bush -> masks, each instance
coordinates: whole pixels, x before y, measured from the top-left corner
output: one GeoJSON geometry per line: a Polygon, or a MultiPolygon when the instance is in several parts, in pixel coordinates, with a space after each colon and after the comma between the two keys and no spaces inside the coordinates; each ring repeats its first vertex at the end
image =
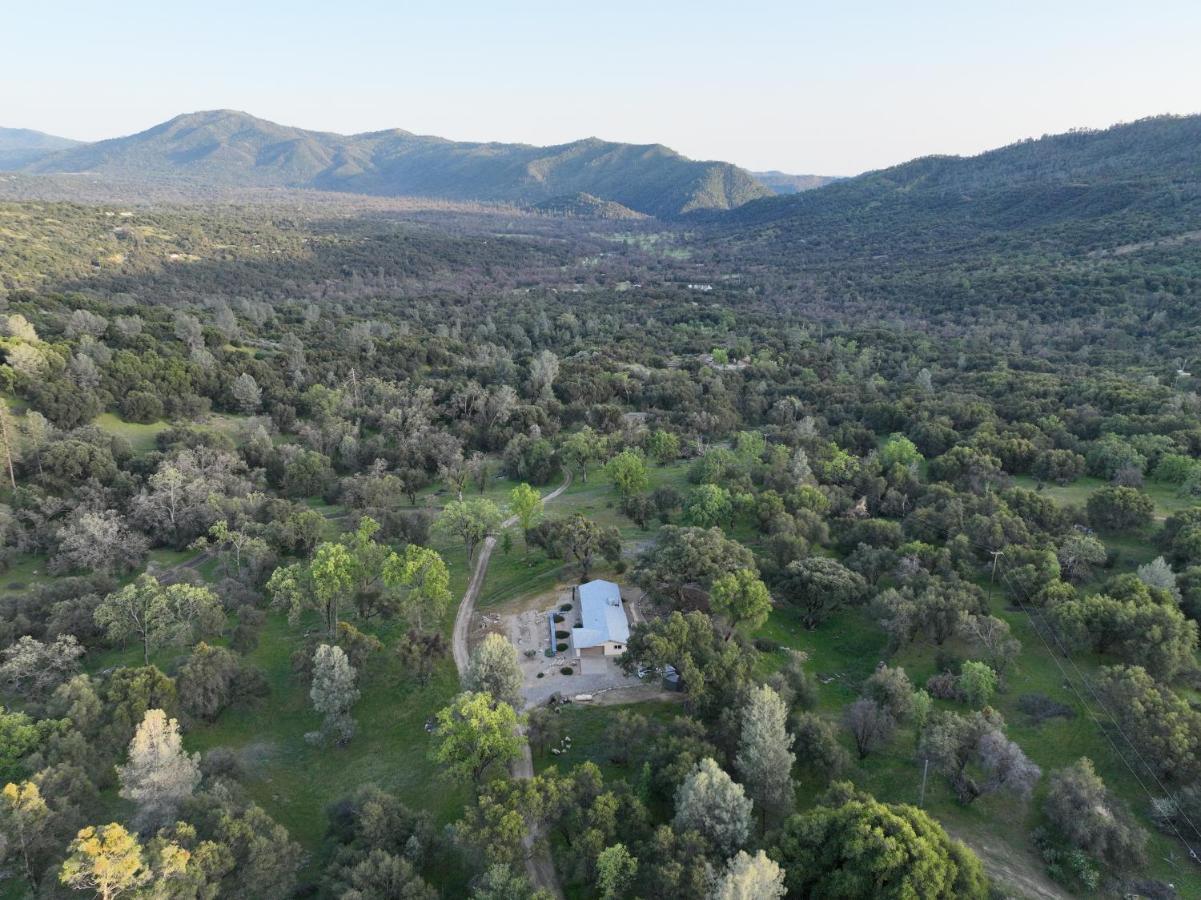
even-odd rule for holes
{"type": "Polygon", "coordinates": [[[562,614],[556,613],[553,616],[553,622],[557,624],[561,623],[565,621],[565,617],[562,614]]]}
{"type": "Polygon", "coordinates": [[[119,408],[123,419],[128,422],[141,423],[152,423],[162,418],[164,414],[163,404],[155,394],[143,391],[132,391],[125,396],[120,403],[119,408]]]}
{"type": "Polygon", "coordinates": [[[565,652],[568,648],[568,644],[565,642],[560,642],[556,644],[556,652],[565,652]]]}
{"type": "Polygon", "coordinates": [[[926,689],[929,694],[937,699],[952,700],[960,700],[960,692],[958,678],[950,672],[944,671],[930,677],[926,683],[926,689]]]}
{"type": "Polygon", "coordinates": [[[962,667],[963,659],[958,654],[943,648],[939,648],[935,656],[935,668],[940,672],[948,672],[954,675],[958,675],[962,667]]]}
{"type": "Polygon", "coordinates": [[[779,643],[771,639],[762,637],[756,637],[753,642],[756,649],[762,652],[769,653],[773,653],[779,651],[781,647],[779,643]]]}
{"type": "Polygon", "coordinates": [[[574,668],[569,666],[565,666],[560,669],[560,674],[568,676],[574,675],[574,668]]]}
{"type": "Polygon", "coordinates": [[[564,603],[559,608],[560,612],[564,613],[569,612],[573,609],[573,605],[569,603],[564,603]]]}
{"type": "Polygon", "coordinates": [[[567,639],[570,635],[568,631],[562,630],[556,630],[554,634],[557,639],[567,639]]]}

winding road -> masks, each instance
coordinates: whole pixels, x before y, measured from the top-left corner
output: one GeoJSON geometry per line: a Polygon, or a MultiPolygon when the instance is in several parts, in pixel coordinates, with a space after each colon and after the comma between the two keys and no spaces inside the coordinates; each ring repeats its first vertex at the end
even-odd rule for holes
{"type": "MultiPolygon", "coordinates": [[[[496,535],[486,537],[480,548],[470,580],[458,608],[454,623],[452,643],[454,661],[461,678],[467,672],[469,659],[467,643],[471,618],[485,579],[490,558],[496,543],[496,535]]],[[[523,843],[527,849],[526,862],[527,875],[534,886],[548,892],[558,900],[564,897],[549,852],[545,847],[535,852],[533,836],[527,833],[523,843]]],[[[522,742],[522,756],[513,763],[513,777],[531,779],[534,773],[531,752],[527,742],[522,742]]],[[[562,484],[542,498],[544,504],[554,501],[571,485],[572,477],[569,470],[562,484]]],[[[518,516],[512,516],[501,523],[502,530],[516,524],[518,516]]]]}

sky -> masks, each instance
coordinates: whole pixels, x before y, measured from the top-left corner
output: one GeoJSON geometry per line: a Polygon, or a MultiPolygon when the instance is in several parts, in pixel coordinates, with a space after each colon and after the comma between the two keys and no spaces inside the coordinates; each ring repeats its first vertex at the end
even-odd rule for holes
{"type": "Polygon", "coordinates": [[[0,23],[0,126],[31,128],[87,141],[137,132],[183,112],[230,107],[288,125],[347,133],[394,128],[458,139],[554,144],[589,136],[628,142],[665,144],[693,158],[729,160],[751,169],[841,175],[879,168],[930,153],[975,153],[1021,139],[1081,127],[1101,127],[1154,114],[1201,112],[1201,3],[1196,0],[1062,0],[854,2],[661,0],[436,2],[221,0],[126,0],[122,2],[7,2],[0,23]]]}

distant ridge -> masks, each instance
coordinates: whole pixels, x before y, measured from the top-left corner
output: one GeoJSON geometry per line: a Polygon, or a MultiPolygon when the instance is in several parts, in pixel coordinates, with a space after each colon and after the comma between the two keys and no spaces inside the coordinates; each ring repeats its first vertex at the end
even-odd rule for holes
{"type": "Polygon", "coordinates": [[[752,172],[752,177],[776,195],[783,195],[794,194],[818,188],[835,181],[840,180],[840,176],[832,176],[793,174],[773,170],[761,172],[752,172]]]}
{"type": "Polygon", "coordinates": [[[1023,141],[970,157],[930,156],[829,184],[820,190],[756,200],[714,220],[715,226],[736,240],[758,240],[789,247],[800,258],[868,256],[897,246],[905,234],[907,253],[948,254],[970,242],[982,247],[989,242],[1017,240],[1102,251],[1119,235],[1120,243],[1149,241],[1196,231],[1201,218],[1201,115],[1153,117],[1100,130],[1080,130],[1023,141]]]}
{"type": "Polygon", "coordinates": [[[534,209],[545,214],[587,218],[618,219],[641,219],[646,218],[645,214],[640,213],[613,201],[604,200],[593,195],[581,192],[549,199],[535,205],[534,209]]]}
{"type": "Polygon", "coordinates": [[[746,171],[728,163],[693,161],[662,145],[629,145],[590,138],[548,148],[517,144],[455,142],[396,129],[348,136],[282,126],[238,111],[220,110],[182,115],[137,134],[42,154],[19,168],[33,174],[84,173],[135,182],[169,181],[174,185],[194,185],[198,190],[247,187],[303,188],[382,196],[406,196],[508,203],[531,206],[560,197],[584,193],[647,215],[671,217],[699,210],[726,210],[771,193],[746,171]]]}
{"type": "Polygon", "coordinates": [[[77,141],[27,129],[0,127],[0,170],[17,169],[28,165],[55,151],[63,150],[80,145],[77,141]]]}

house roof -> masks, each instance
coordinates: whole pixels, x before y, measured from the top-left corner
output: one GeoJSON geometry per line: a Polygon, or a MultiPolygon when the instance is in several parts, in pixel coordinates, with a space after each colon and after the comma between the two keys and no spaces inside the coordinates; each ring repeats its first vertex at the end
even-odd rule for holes
{"type": "Polygon", "coordinates": [[[598,579],[578,587],[582,627],[572,629],[572,644],[577,649],[599,646],[608,642],[625,643],[629,637],[628,619],[621,601],[620,588],[616,583],[598,579]]]}

